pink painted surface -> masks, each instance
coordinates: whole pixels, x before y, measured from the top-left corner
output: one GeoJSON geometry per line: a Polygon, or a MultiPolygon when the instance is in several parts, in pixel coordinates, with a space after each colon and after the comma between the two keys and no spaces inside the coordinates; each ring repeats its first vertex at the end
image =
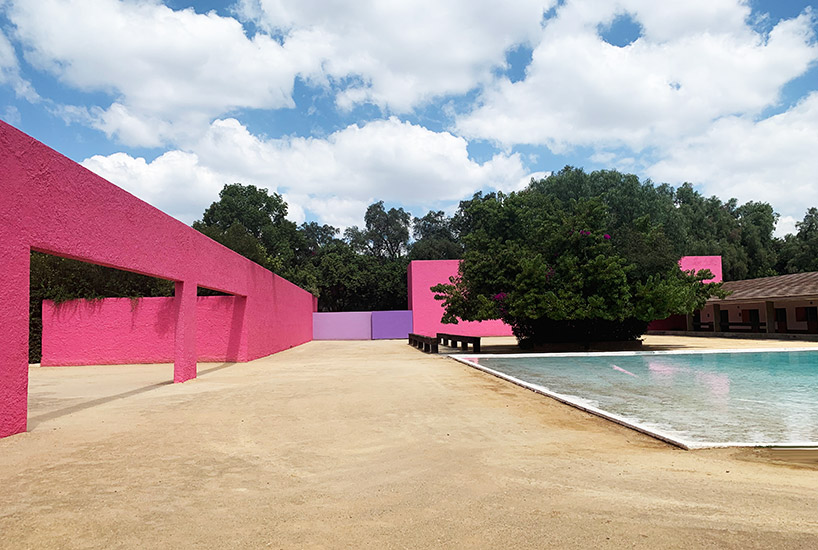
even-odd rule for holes
{"type": "MultiPolygon", "coordinates": [[[[110,298],[96,301],[76,300],[56,305],[50,301],[43,302],[43,346],[42,365],[47,366],[138,363],[164,363],[173,361],[175,349],[175,309],[174,298],[143,298],[135,301],[125,298],[110,298]]],[[[233,321],[243,316],[244,298],[231,296],[220,297],[196,297],[196,349],[198,361],[238,361],[241,336],[241,324],[233,321]]]]}
{"type": "Polygon", "coordinates": [[[680,268],[684,271],[690,271],[692,270],[697,272],[703,269],[709,269],[713,273],[714,277],[704,282],[722,282],[722,260],[721,256],[683,256],[679,262],[680,268]]]}
{"type": "Polygon", "coordinates": [[[372,312],[315,312],[313,316],[313,340],[370,340],[372,336],[372,312]]]}
{"type": "MultiPolygon", "coordinates": [[[[722,282],[722,260],[721,256],[685,256],[679,259],[679,266],[684,271],[692,271],[697,272],[703,269],[709,269],[714,277],[704,282],[722,282]]],[[[683,315],[672,315],[666,319],[662,319],[653,321],[648,325],[648,330],[672,330],[683,331],[687,330],[687,318],[683,315]]]]}
{"type": "Polygon", "coordinates": [[[512,336],[511,327],[500,320],[476,322],[461,321],[457,324],[443,324],[441,320],[444,310],[441,301],[435,300],[430,288],[436,284],[448,282],[450,277],[457,275],[460,260],[423,260],[411,262],[408,269],[409,307],[413,314],[413,333],[425,335],[434,335],[439,332],[460,334],[474,336],[512,336]]]}
{"type": "Polygon", "coordinates": [[[183,381],[196,375],[195,327],[196,323],[195,288],[200,286],[246,297],[246,305],[239,319],[233,318],[241,327],[237,359],[244,361],[270,354],[308,341],[311,337],[313,300],[311,295],[126,192],[0,120],[0,256],[4,259],[0,273],[0,324],[4,331],[4,345],[0,346],[0,438],[26,429],[27,384],[28,280],[30,250],[36,250],[176,281],[175,324],[174,381],[183,381]]]}

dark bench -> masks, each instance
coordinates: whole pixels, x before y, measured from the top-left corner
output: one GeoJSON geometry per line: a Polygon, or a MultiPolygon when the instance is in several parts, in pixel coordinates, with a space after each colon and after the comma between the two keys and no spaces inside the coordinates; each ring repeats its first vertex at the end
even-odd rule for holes
{"type": "Polygon", "coordinates": [[[457,347],[459,343],[461,348],[464,352],[468,350],[468,345],[471,344],[474,353],[480,353],[480,344],[481,338],[477,336],[472,336],[458,335],[446,333],[437,333],[437,340],[444,345],[451,347],[457,347]]]}
{"type": "Polygon", "coordinates": [[[426,336],[412,333],[408,333],[408,343],[413,346],[427,353],[438,353],[438,337],[426,336]]]}

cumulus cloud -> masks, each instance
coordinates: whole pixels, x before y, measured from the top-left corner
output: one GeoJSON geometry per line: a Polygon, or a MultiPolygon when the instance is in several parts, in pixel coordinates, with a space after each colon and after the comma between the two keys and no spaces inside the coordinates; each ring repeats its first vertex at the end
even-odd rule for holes
{"type": "Polygon", "coordinates": [[[647,169],[648,175],[655,180],[677,184],[688,181],[699,185],[703,193],[727,198],[736,197],[742,202],[751,200],[769,202],[783,215],[776,233],[792,232],[795,221],[802,218],[807,205],[818,205],[818,92],[813,92],[795,106],[783,113],[758,121],[748,117],[734,116],[722,118],[701,135],[687,139],[668,152],[667,156],[647,169]]]}
{"type": "Polygon", "coordinates": [[[354,77],[353,84],[343,84],[338,96],[338,105],[348,107],[364,102],[370,102],[394,112],[405,112],[434,97],[463,94],[491,78],[492,70],[505,65],[505,52],[517,44],[530,42],[538,33],[543,12],[555,4],[556,0],[520,0],[502,3],[486,0],[418,0],[411,2],[397,2],[385,0],[363,0],[355,2],[316,0],[239,0],[236,11],[241,18],[254,21],[270,32],[288,36],[299,29],[309,28],[322,37],[327,47],[323,65],[325,76],[339,80],[354,77]]]}
{"type": "Polygon", "coordinates": [[[215,197],[224,183],[239,182],[260,186],[285,195],[291,206],[291,219],[302,222],[308,211],[323,222],[338,226],[360,225],[366,206],[377,200],[399,203],[409,208],[442,208],[468,196],[477,189],[514,190],[530,178],[518,154],[499,154],[482,164],[469,159],[466,140],[446,132],[437,132],[393,118],[346,127],[324,139],[292,137],[264,140],[254,135],[235,119],[216,120],[191,152],[171,151],[149,163],[122,153],[106,157],[96,156],[82,162],[85,166],[185,222],[193,221],[215,197]]]}
{"type": "Polygon", "coordinates": [[[502,77],[484,91],[478,106],[458,119],[456,127],[465,136],[492,140],[503,145],[526,144],[545,145],[558,154],[576,146],[627,147],[637,152],[649,147],[665,147],[675,141],[704,132],[715,119],[736,114],[754,115],[777,103],[782,86],[805,72],[818,58],[818,47],[814,42],[814,16],[809,10],[795,19],[781,21],[765,36],[749,24],[750,8],[740,0],[700,0],[670,3],[647,0],[567,0],[544,26],[525,79],[514,83],[502,77]],[[641,25],[642,35],[623,48],[604,41],[600,31],[617,17],[628,17],[641,25]]]}
{"type": "Polygon", "coordinates": [[[110,106],[91,111],[94,126],[132,146],[152,146],[191,138],[206,130],[213,117],[237,108],[279,108],[293,106],[292,91],[295,75],[317,71],[322,43],[305,30],[294,32],[283,44],[263,33],[248,39],[239,21],[215,13],[197,14],[191,9],[175,11],[157,1],[83,0],[15,0],[8,7],[8,17],[16,27],[16,37],[25,47],[25,57],[32,65],[56,75],[63,82],[79,90],[107,92],[117,98],[110,106]]]}

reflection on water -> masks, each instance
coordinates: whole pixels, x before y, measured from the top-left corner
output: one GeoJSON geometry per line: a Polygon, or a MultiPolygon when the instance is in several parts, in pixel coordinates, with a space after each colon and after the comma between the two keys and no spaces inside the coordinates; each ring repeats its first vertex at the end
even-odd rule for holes
{"type": "Polygon", "coordinates": [[[818,352],[765,352],[750,353],[561,357],[481,358],[480,364],[564,395],[574,396],[578,400],[632,421],[693,443],[747,443],[763,445],[781,445],[789,443],[810,443],[818,445],[818,352]]]}

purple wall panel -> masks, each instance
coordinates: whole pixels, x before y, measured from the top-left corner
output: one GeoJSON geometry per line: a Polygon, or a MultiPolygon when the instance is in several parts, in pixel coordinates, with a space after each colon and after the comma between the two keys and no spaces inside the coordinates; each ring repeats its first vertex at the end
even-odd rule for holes
{"type": "Polygon", "coordinates": [[[372,335],[372,312],[315,312],[313,316],[313,340],[370,340],[372,335]]]}
{"type": "Polygon", "coordinates": [[[376,311],[372,312],[372,339],[405,339],[412,330],[412,311],[407,311],[376,311]]]}

